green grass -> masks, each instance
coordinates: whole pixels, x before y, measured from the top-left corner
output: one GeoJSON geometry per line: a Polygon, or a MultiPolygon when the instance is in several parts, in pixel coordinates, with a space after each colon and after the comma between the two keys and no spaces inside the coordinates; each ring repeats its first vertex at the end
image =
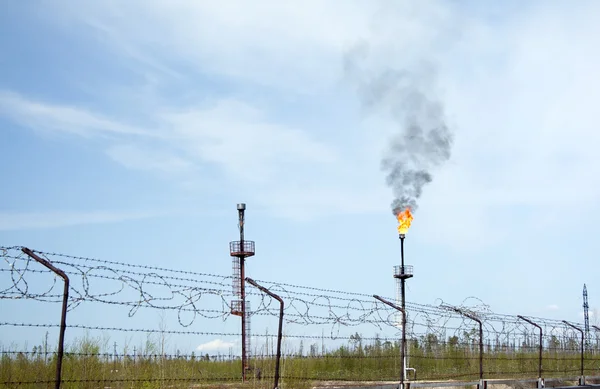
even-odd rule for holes
{"type": "MultiPolygon", "coordinates": [[[[272,388],[275,358],[252,358],[249,366],[262,369],[263,377],[260,381],[253,378],[243,385],[240,381],[241,362],[237,360],[208,360],[204,358],[187,356],[166,358],[156,355],[157,346],[150,341],[133,356],[122,358],[115,362],[109,354],[101,353],[102,340],[86,337],[75,342],[68,347],[63,362],[63,388],[186,388],[195,387],[228,388],[272,388]]],[[[400,369],[400,356],[399,343],[375,343],[368,345],[357,343],[322,354],[284,356],[281,365],[281,388],[307,388],[315,381],[398,381],[400,369]]],[[[470,380],[479,378],[479,356],[477,348],[456,344],[437,344],[424,347],[412,341],[409,347],[409,366],[417,369],[417,380],[470,380]]],[[[50,388],[55,376],[56,355],[40,352],[40,347],[33,353],[3,352],[0,361],[0,386],[10,388],[50,388]]],[[[488,348],[484,354],[484,378],[536,378],[538,369],[538,354],[534,347],[529,351],[495,351],[488,348]]],[[[548,378],[557,377],[578,376],[580,369],[580,356],[577,351],[557,350],[544,352],[543,375],[548,378]]],[[[585,375],[600,375],[600,355],[588,353],[585,357],[585,375]]]]}

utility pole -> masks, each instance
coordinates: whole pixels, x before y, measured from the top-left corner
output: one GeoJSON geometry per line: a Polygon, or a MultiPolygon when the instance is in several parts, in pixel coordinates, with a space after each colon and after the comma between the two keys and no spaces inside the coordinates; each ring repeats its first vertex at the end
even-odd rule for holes
{"type": "Polygon", "coordinates": [[[114,344],[113,357],[113,371],[116,372],[117,372],[117,344],[115,340],[114,344]]]}
{"type": "Polygon", "coordinates": [[[590,330],[589,321],[589,314],[588,295],[587,291],[586,284],[584,284],[583,289],[583,303],[584,315],[584,319],[585,327],[584,325],[585,337],[585,346],[588,350],[589,348],[589,334],[590,330]]]}

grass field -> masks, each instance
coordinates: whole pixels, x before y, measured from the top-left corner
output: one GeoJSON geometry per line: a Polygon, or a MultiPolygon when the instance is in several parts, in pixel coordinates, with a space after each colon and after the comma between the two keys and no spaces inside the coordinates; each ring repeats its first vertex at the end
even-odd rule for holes
{"type": "MultiPolygon", "coordinates": [[[[271,357],[255,357],[250,360],[250,366],[256,371],[260,368],[263,378],[258,381],[250,371],[251,380],[244,385],[240,383],[241,360],[235,359],[188,355],[182,356],[162,356],[151,353],[157,346],[151,344],[135,355],[123,355],[115,359],[109,354],[101,352],[100,339],[84,338],[69,346],[63,362],[63,388],[187,388],[191,387],[232,388],[242,387],[263,388],[272,387],[275,359],[271,357]]],[[[308,355],[295,354],[283,356],[281,367],[281,386],[287,388],[307,388],[317,381],[398,381],[400,369],[400,352],[399,343],[375,342],[365,345],[359,342],[320,354],[311,349],[308,355]]],[[[477,379],[479,375],[479,360],[478,347],[449,342],[445,343],[409,341],[409,367],[416,368],[417,380],[460,380],[477,379]]],[[[54,380],[56,358],[55,354],[44,352],[40,346],[28,351],[4,350],[0,362],[0,385],[9,388],[42,388],[51,387],[49,383],[54,380]]],[[[484,378],[536,378],[538,370],[538,355],[536,346],[517,350],[486,347],[484,354],[484,378]]],[[[543,352],[543,376],[547,378],[556,377],[577,376],[580,371],[580,354],[574,349],[555,348],[543,352]]],[[[600,375],[600,354],[590,352],[585,355],[585,375],[600,375]]]]}

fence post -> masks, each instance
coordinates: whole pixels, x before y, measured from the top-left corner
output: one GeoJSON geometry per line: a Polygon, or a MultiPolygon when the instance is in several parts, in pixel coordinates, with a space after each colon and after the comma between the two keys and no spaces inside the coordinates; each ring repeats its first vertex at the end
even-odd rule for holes
{"type": "MultiPolygon", "coordinates": [[[[480,381],[483,380],[483,335],[482,324],[481,320],[473,315],[466,312],[456,307],[444,304],[442,304],[441,307],[452,310],[457,313],[468,318],[477,322],[479,326],[479,375],[480,381]]],[[[484,382],[480,382],[480,387],[486,387],[488,383],[484,382]]]]}
{"type": "Polygon", "coordinates": [[[540,388],[544,387],[544,383],[542,377],[542,365],[543,343],[543,334],[541,326],[540,326],[529,319],[526,318],[520,315],[517,315],[518,318],[521,319],[538,328],[540,333],[539,334],[539,357],[538,380],[538,388],[540,388]]]}
{"type": "Polygon", "coordinates": [[[578,327],[564,320],[562,322],[568,326],[580,332],[581,334],[581,375],[579,380],[579,384],[581,385],[585,385],[584,364],[584,331],[578,327]]]}
{"type": "MultiPolygon", "coordinates": [[[[592,325],[592,329],[593,327],[596,331],[600,332],[600,327],[596,326],[597,325],[592,325]]],[[[596,352],[598,352],[598,335],[596,335],[596,352]]]]}
{"type": "Polygon", "coordinates": [[[30,249],[24,247],[20,250],[24,253],[56,274],[64,280],[64,287],[62,307],[58,349],[57,356],[56,374],[55,383],[55,389],[60,389],[61,381],[62,364],[64,348],[64,336],[66,328],[66,317],[68,304],[69,284],[69,279],[66,273],[52,265],[49,261],[38,256],[30,249]]]}
{"type": "Polygon", "coordinates": [[[401,350],[401,365],[402,363],[401,372],[401,376],[400,389],[405,389],[405,374],[406,376],[405,369],[406,365],[405,365],[404,361],[406,353],[406,338],[405,333],[406,317],[405,310],[398,306],[384,299],[377,295],[373,295],[374,298],[391,307],[401,312],[402,316],[402,323],[403,329],[402,333],[401,350]]]}
{"type": "Polygon", "coordinates": [[[280,365],[281,349],[282,333],[283,323],[284,307],[284,303],[282,299],[277,295],[260,285],[256,283],[253,279],[246,277],[245,280],[250,284],[256,287],[273,298],[280,302],[280,308],[278,330],[277,346],[276,357],[275,374],[274,379],[274,389],[278,389],[279,373],[280,365]]]}

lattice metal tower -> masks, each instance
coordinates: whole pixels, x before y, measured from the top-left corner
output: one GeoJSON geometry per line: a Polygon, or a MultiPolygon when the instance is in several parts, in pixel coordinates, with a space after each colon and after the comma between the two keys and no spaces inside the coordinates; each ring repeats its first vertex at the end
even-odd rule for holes
{"type": "Polygon", "coordinates": [[[246,381],[246,373],[249,369],[248,362],[248,354],[250,350],[250,306],[245,294],[245,259],[255,254],[255,242],[244,240],[244,221],[246,205],[240,202],[237,206],[239,221],[239,225],[240,237],[239,241],[234,241],[230,242],[230,254],[233,258],[232,262],[233,278],[232,284],[233,288],[233,293],[237,298],[231,302],[231,313],[241,317],[242,349],[242,380],[246,381]]]}
{"type": "Polygon", "coordinates": [[[585,344],[586,348],[589,348],[590,344],[589,343],[589,314],[588,295],[587,291],[586,284],[584,284],[583,289],[583,301],[584,317],[585,329],[584,327],[585,333],[585,344]]]}

